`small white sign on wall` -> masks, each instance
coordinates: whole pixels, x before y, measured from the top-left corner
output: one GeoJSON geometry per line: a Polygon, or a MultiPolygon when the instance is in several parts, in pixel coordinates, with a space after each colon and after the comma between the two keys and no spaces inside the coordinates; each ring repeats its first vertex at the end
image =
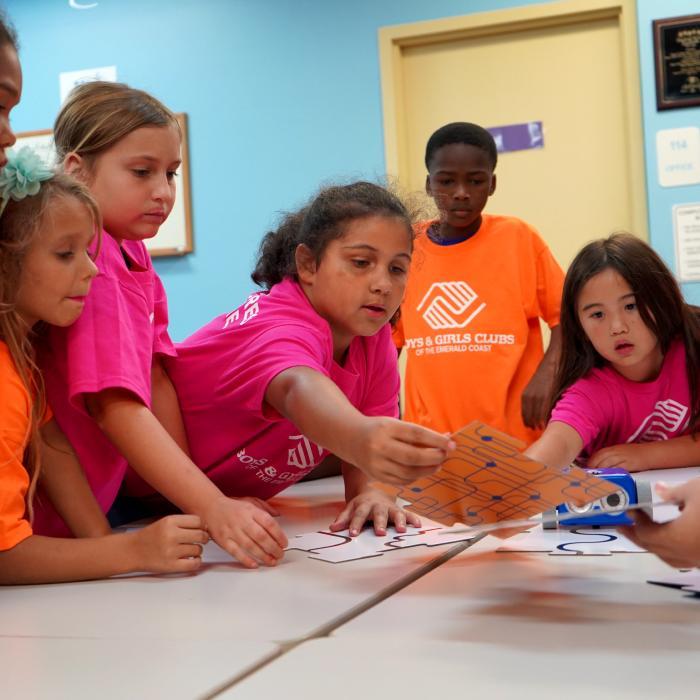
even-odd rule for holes
{"type": "Polygon", "coordinates": [[[681,282],[695,282],[700,281],[700,203],[692,204],[677,205],[673,207],[674,230],[678,276],[681,282]]]}
{"type": "Polygon", "coordinates": [[[98,80],[117,82],[117,76],[116,66],[102,67],[78,70],[79,71],[61,72],[59,75],[60,99],[62,105],[67,96],[74,87],[83,83],[98,80]]]}
{"type": "Polygon", "coordinates": [[[656,137],[659,184],[663,187],[673,187],[700,183],[700,128],[696,127],[680,128],[657,131],[656,137]]]}

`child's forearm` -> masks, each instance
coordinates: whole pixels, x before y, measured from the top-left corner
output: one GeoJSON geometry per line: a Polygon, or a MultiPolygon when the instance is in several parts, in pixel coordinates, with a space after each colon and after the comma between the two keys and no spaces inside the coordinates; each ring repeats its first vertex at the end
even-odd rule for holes
{"type": "Polygon", "coordinates": [[[111,530],[105,516],[93,495],[82,468],[72,447],[54,419],[41,428],[41,485],[59,514],[76,537],[96,537],[110,534],[111,530]]]}
{"type": "Polygon", "coordinates": [[[307,438],[333,453],[345,462],[354,463],[354,453],[353,446],[362,425],[367,419],[349,402],[347,398],[332,380],[316,371],[306,367],[294,367],[281,373],[271,381],[265,395],[266,402],[296,426],[307,438]]]}
{"type": "Polygon", "coordinates": [[[542,368],[552,372],[556,371],[559,362],[561,350],[561,326],[557,324],[551,331],[549,343],[547,348],[541,361],[538,369],[542,368]]]}
{"type": "Polygon", "coordinates": [[[211,501],[224,495],[198,468],[174,441],[152,412],[129,392],[117,389],[104,391],[87,399],[88,408],[100,427],[128,461],[131,467],[158,492],[185,512],[203,515],[211,501]]]}
{"type": "Polygon", "coordinates": [[[583,442],[576,430],[567,424],[556,421],[548,424],[542,436],[525,450],[523,454],[531,459],[539,461],[553,468],[561,468],[571,463],[579,454],[583,446],[583,442]]]}
{"type": "Polygon", "coordinates": [[[132,532],[84,539],[71,539],[55,538],[32,535],[21,542],[11,549],[0,552],[0,584],[13,585],[75,581],[97,579],[139,570],[140,563],[132,532]]]}
{"type": "Polygon", "coordinates": [[[345,490],[345,500],[348,502],[367,489],[370,479],[366,474],[356,467],[343,461],[341,466],[345,490]]]}
{"type": "Polygon", "coordinates": [[[189,454],[189,447],[183,420],[176,391],[159,358],[156,358],[152,368],[152,412],[184,453],[189,454]]]}
{"type": "Polygon", "coordinates": [[[448,452],[456,447],[447,436],[417,425],[386,416],[365,416],[357,410],[333,381],[324,375],[307,367],[294,367],[280,373],[269,384],[265,393],[265,402],[290,421],[310,440],[333,453],[343,461],[356,466],[372,478],[388,483],[404,484],[433,473],[444,460],[448,452]]]}

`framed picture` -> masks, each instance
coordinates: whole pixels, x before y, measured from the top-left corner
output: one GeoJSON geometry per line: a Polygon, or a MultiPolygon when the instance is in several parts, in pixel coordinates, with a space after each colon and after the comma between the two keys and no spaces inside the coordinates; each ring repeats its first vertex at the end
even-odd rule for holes
{"type": "Polygon", "coordinates": [[[653,20],[653,27],[657,101],[657,110],[670,109],[700,105],[700,14],[672,18],[653,20]]]}
{"type": "MultiPolygon", "coordinates": [[[[180,256],[193,252],[193,238],[191,220],[190,188],[188,158],[187,124],[186,113],[177,113],[176,117],[182,131],[182,163],[178,171],[177,194],[174,206],[168,218],[160,228],[155,238],[144,241],[151,257],[172,256],[180,256]]],[[[17,133],[17,142],[13,148],[18,149],[24,146],[30,146],[51,168],[56,164],[56,158],[51,129],[17,133]]]]}

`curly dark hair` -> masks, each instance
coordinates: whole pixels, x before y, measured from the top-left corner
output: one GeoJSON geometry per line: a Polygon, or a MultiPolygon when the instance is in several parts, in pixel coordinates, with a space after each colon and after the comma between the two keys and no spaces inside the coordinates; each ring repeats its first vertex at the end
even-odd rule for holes
{"type": "Polygon", "coordinates": [[[369,182],[361,181],[347,185],[333,186],[322,189],[313,200],[299,211],[285,215],[277,229],[266,234],[261,242],[257,262],[251,277],[255,283],[267,289],[279,283],[286,277],[296,277],[295,251],[300,244],[306,245],[319,263],[329,242],[343,236],[346,224],[351,221],[372,216],[382,216],[400,219],[405,223],[409,238],[413,238],[412,217],[400,199],[383,187],[369,182]]]}

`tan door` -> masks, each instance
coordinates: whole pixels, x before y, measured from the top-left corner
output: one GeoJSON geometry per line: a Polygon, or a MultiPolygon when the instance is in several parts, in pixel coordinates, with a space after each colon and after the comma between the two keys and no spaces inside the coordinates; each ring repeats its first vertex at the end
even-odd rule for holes
{"type": "Polygon", "coordinates": [[[383,82],[388,165],[393,165],[402,185],[414,191],[425,187],[424,149],[427,138],[438,127],[450,121],[472,121],[487,127],[542,121],[545,147],[501,154],[497,168],[498,186],[485,211],[515,215],[536,226],[564,268],[585,242],[623,228],[646,238],[646,218],[642,166],[641,119],[637,83],[630,85],[629,44],[622,21],[622,3],[598,12],[571,12],[581,5],[590,9],[596,2],[581,3],[553,3],[532,8],[452,19],[452,34],[447,34],[444,26],[429,23],[423,35],[419,25],[407,25],[382,38],[392,46],[383,52],[383,82]],[[414,28],[408,41],[406,27],[414,28]]]}

